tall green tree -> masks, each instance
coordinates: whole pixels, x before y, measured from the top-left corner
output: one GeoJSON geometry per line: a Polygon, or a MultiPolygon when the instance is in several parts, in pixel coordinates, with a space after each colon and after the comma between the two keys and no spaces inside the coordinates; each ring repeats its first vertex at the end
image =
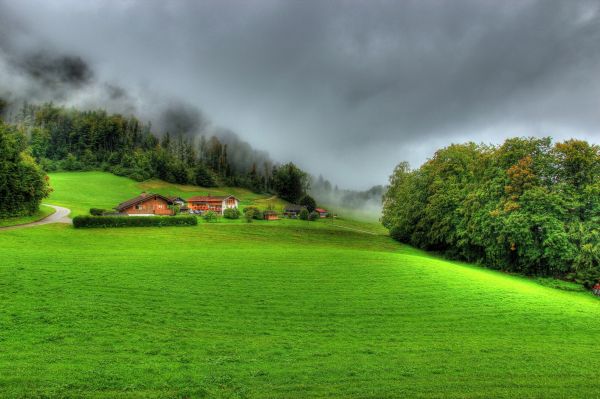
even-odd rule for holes
{"type": "Polygon", "coordinates": [[[277,169],[273,171],[273,186],[278,195],[289,202],[296,203],[303,197],[308,189],[309,176],[294,164],[290,162],[277,168],[277,169]]]}
{"type": "Polygon", "coordinates": [[[24,134],[13,127],[6,125],[0,120],[0,199],[0,218],[24,215],[31,215],[37,211],[42,200],[49,195],[50,191],[47,177],[27,151],[27,141],[24,134]]]}

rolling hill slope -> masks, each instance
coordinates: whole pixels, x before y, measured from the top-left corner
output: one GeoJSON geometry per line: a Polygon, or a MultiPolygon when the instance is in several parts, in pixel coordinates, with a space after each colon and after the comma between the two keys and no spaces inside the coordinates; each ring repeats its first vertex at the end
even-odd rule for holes
{"type": "MultiPolygon", "coordinates": [[[[271,223],[205,224],[187,228],[146,228],[79,230],[61,224],[0,233],[0,397],[181,398],[189,397],[256,398],[358,397],[363,398],[429,397],[433,398],[594,397],[600,389],[600,302],[588,293],[559,291],[526,279],[440,259],[399,244],[384,235],[372,235],[338,228],[323,222],[284,221],[271,223]]],[[[100,194],[65,175],[52,197],[86,211],[100,194]]],[[[103,187],[105,204],[125,186],[137,191],[135,184],[120,180],[119,187],[103,187]]]]}

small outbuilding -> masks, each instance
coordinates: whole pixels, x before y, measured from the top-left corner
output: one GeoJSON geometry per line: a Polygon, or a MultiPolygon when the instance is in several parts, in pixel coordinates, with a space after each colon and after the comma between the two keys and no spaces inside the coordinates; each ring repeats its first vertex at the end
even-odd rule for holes
{"type": "Polygon", "coordinates": [[[300,212],[307,209],[305,206],[293,204],[288,204],[284,209],[283,215],[287,217],[293,219],[297,218],[300,212]]]}
{"type": "Polygon", "coordinates": [[[329,213],[326,209],[320,208],[316,208],[315,211],[316,212],[318,213],[320,218],[327,218],[329,214],[329,213]]]}
{"type": "Polygon", "coordinates": [[[266,220],[278,220],[279,218],[277,212],[272,210],[267,210],[263,212],[263,219],[266,220]]]}
{"type": "Polygon", "coordinates": [[[600,283],[596,284],[592,289],[592,291],[595,295],[600,296],[600,283]]]}

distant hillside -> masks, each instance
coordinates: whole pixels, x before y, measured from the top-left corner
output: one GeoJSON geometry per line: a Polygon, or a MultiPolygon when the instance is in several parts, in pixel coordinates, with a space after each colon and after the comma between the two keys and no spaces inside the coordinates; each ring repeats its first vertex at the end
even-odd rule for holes
{"type": "Polygon", "coordinates": [[[169,196],[179,196],[185,199],[197,195],[219,195],[232,194],[239,198],[241,207],[256,205],[263,209],[268,206],[272,206],[279,210],[287,203],[274,195],[266,194],[257,194],[247,189],[236,187],[202,187],[190,185],[182,185],[174,184],[155,179],[138,182],[125,177],[121,177],[105,172],[55,172],[50,174],[50,186],[54,189],[47,202],[72,209],[73,215],[88,214],[90,208],[112,209],[116,205],[145,191],[153,192],[169,196]]]}

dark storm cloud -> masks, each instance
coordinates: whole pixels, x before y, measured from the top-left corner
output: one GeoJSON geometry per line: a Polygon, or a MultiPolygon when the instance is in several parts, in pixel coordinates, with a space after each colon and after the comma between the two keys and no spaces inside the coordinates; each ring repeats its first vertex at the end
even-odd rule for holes
{"type": "MultiPolygon", "coordinates": [[[[600,1],[515,0],[498,2],[475,0],[431,1],[173,1],[81,2],[73,0],[59,2],[5,1],[0,14],[23,23],[0,26],[0,47],[7,30],[21,32],[12,45],[34,51],[36,39],[45,40],[62,55],[77,56],[91,64],[95,78],[122,87],[136,112],[157,122],[175,98],[204,110],[213,122],[233,129],[254,146],[270,151],[277,160],[293,159],[315,174],[322,173],[345,186],[363,187],[384,181],[396,162],[406,159],[417,165],[440,146],[464,140],[495,142],[512,135],[552,135],[558,138],[577,136],[598,142],[600,83],[600,1]]],[[[180,127],[194,126],[194,113],[184,109],[180,127]]],[[[80,91],[73,101],[94,102],[80,91]]],[[[112,97],[104,93],[96,103],[106,100],[110,105],[112,97]]]]}
{"type": "Polygon", "coordinates": [[[93,74],[90,68],[80,57],[65,55],[56,56],[52,54],[39,52],[25,56],[19,60],[17,67],[23,70],[31,78],[37,81],[42,85],[54,88],[62,86],[73,87],[79,87],[91,82],[93,74]]]}
{"type": "Polygon", "coordinates": [[[193,133],[200,133],[205,131],[208,124],[208,122],[202,114],[199,109],[190,105],[179,102],[175,102],[167,105],[165,109],[160,113],[159,122],[160,130],[174,134],[182,134],[187,135],[193,133]]]}

